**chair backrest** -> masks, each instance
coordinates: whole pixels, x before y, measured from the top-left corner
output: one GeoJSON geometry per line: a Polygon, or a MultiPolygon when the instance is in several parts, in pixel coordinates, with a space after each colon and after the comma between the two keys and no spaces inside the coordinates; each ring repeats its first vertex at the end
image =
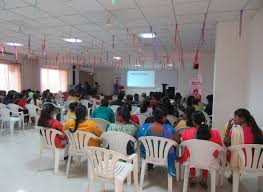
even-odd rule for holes
{"type": "Polygon", "coordinates": [[[168,114],[167,118],[172,125],[172,127],[177,120],[177,118],[175,116],[169,115],[168,114]]]}
{"type": "Polygon", "coordinates": [[[65,109],[68,110],[69,110],[69,105],[74,102],[77,102],[73,100],[68,100],[66,101],[65,101],[64,105],[65,103],[65,109]]]}
{"type": "Polygon", "coordinates": [[[190,167],[192,167],[209,170],[215,168],[213,169],[218,169],[220,166],[220,161],[224,158],[225,152],[222,146],[219,145],[213,142],[205,140],[192,139],[190,140],[185,141],[179,146],[186,147],[189,151],[190,155],[189,162],[190,167]],[[218,158],[215,158],[213,154],[217,150],[218,150],[220,154],[218,158]]]}
{"type": "Polygon", "coordinates": [[[87,149],[89,161],[88,160],[89,168],[89,173],[92,172],[93,176],[108,179],[113,179],[115,176],[115,172],[118,171],[122,171],[120,170],[116,170],[116,165],[118,161],[122,159],[124,160],[128,159],[122,154],[109,150],[101,148],[95,147],[88,147],[88,149],[87,149]]]}
{"type": "Polygon", "coordinates": [[[7,108],[7,106],[5,104],[1,103],[0,104],[0,108],[7,108]]]}
{"type": "Polygon", "coordinates": [[[83,105],[87,108],[89,108],[88,105],[92,105],[94,104],[90,101],[86,99],[83,99],[80,101],[82,105],[83,105]]]}
{"type": "Polygon", "coordinates": [[[11,103],[6,106],[10,109],[11,112],[19,112],[19,109],[22,109],[19,105],[11,103]]]}
{"type": "Polygon", "coordinates": [[[176,147],[177,145],[177,143],[175,141],[161,137],[150,136],[147,136],[139,138],[139,141],[142,142],[143,145],[145,149],[145,160],[149,162],[154,164],[165,165],[167,164],[168,153],[171,148],[172,147],[176,147]]]}
{"type": "Polygon", "coordinates": [[[76,152],[84,152],[83,150],[88,147],[88,143],[91,138],[97,138],[97,136],[93,134],[88,132],[80,131],[77,130],[76,132],[72,133],[68,130],[66,130],[65,133],[66,134],[70,144],[70,149],[76,152]]]}
{"type": "Polygon", "coordinates": [[[1,120],[4,121],[9,121],[10,119],[10,110],[7,108],[0,108],[0,112],[1,120]]]}
{"type": "Polygon", "coordinates": [[[35,126],[35,128],[37,131],[40,137],[42,146],[46,148],[56,148],[55,145],[55,139],[57,135],[58,135],[62,136],[63,134],[63,133],[55,129],[42,127],[40,126],[35,126]]]}
{"type": "Polygon", "coordinates": [[[37,116],[38,114],[37,113],[37,109],[38,109],[40,108],[35,105],[31,104],[27,104],[26,107],[28,110],[28,112],[30,116],[37,116]]]}
{"type": "Polygon", "coordinates": [[[255,144],[244,144],[240,145],[236,145],[228,148],[231,152],[237,152],[239,156],[240,161],[239,165],[240,165],[239,169],[242,171],[251,172],[261,172],[263,175],[263,145],[255,144]]]}
{"type": "Polygon", "coordinates": [[[105,147],[109,147],[110,150],[115,151],[124,155],[127,155],[127,145],[129,141],[132,141],[134,144],[134,149],[138,148],[137,147],[137,140],[133,137],[125,133],[121,132],[114,131],[110,131],[108,132],[104,132],[101,136],[101,138],[105,147]]]}
{"type": "Polygon", "coordinates": [[[141,109],[137,106],[132,106],[132,109],[131,114],[135,114],[139,112],[140,110],[141,109]]]}
{"type": "Polygon", "coordinates": [[[94,121],[98,127],[102,129],[104,131],[106,131],[107,126],[112,123],[110,122],[100,118],[90,118],[90,120],[94,121]]]}
{"type": "Polygon", "coordinates": [[[200,111],[204,114],[206,121],[207,124],[210,128],[211,124],[211,119],[208,114],[204,111],[200,111]]]}
{"type": "Polygon", "coordinates": [[[142,126],[147,118],[147,116],[143,114],[136,114],[139,119],[140,126],[141,124],[142,126]]]}
{"type": "Polygon", "coordinates": [[[111,108],[115,114],[117,111],[117,109],[121,106],[116,105],[112,105],[111,108]]]}

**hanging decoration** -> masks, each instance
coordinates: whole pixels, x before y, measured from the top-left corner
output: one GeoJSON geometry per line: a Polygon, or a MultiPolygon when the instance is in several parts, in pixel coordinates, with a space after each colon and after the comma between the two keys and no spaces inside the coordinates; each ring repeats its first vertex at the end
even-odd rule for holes
{"type": "Polygon", "coordinates": [[[115,37],[116,36],[112,35],[112,47],[114,50],[115,45],[115,41],[114,43],[115,39],[115,37]]]}
{"type": "Polygon", "coordinates": [[[94,66],[95,68],[96,62],[96,56],[94,56],[94,64],[93,62],[94,66]]]}
{"type": "Polygon", "coordinates": [[[130,63],[131,59],[130,55],[128,55],[128,64],[130,67],[130,63]]]}
{"type": "Polygon", "coordinates": [[[176,26],[174,34],[174,47],[176,50],[177,46],[177,36],[179,31],[178,28],[178,24],[176,24],[176,26]]]}
{"type": "Polygon", "coordinates": [[[30,58],[31,50],[31,38],[29,34],[28,45],[28,58],[30,58]]]}
{"type": "Polygon", "coordinates": [[[112,6],[115,6],[117,2],[117,0],[112,0],[112,6]]]}
{"type": "Polygon", "coordinates": [[[200,33],[202,33],[201,38],[202,46],[204,44],[205,38],[205,31],[207,16],[207,11],[204,16],[204,19],[202,28],[202,32],[200,33]]]}
{"type": "Polygon", "coordinates": [[[135,48],[135,33],[132,33],[132,48],[135,48]]]}
{"type": "Polygon", "coordinates": [[[107,50],[106,57],[106,64],[108,64],[109,58],[109,52],[107,50]]]}
{"type": "Polygon", "coordinates": [[[42,55],[45,56],[46,54],[46,34],[43,41],[42,39],[42,55]]]}
{"type": "Polygon", "coordinates": [[[56,65],[58,65],[59,56],[59,52],[56,56],[56,65]]]}
{"type": "Polygon", "coordinates": [[[4,55],[4,47],[2,43],[0,46],[2,47],[0,47],[1,49],[1,53],[3,57],[4,55]]]}
{"type": "Polygon", "coordinates": [[[14,54],[16,58],[16,62],[18,59],[18,55],[17,48],[18,47],[14,46],[14,54]]]}
{"type": "Polygon", "coordinates": [[[243,10],[244,12],[243,8],[241,11],[240,9],[240,17],[239,30],[239,36],[241,39],[242,34],[243,24],[243,10]]]}
{"type": "Polygon", "coordinates": [[[195,69],[199,69],[199,47],[196,51],[196,52],[193,64],[193,68],[195,69]]]}

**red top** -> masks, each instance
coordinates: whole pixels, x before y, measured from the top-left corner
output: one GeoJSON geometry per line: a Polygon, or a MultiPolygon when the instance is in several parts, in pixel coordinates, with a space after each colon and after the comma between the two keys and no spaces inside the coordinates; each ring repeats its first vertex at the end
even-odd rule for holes
{"type": "Polygon", "coordinates": [[[137,124],[139,125],[140,124],[139,119],[137,115],[131,115],[131,119],[130,117],[131,121],[132,121],[137,124]]]}
{"type": "Polygon", "coordinates": [[[25,105],[27,104],[27,100],[24,98],[21,99],[19,99],[18,104],[18,105],[24,109],[25,109],[25,105]]]}
{"type": "MultiPolygon", "coordinates": [[[[182,132],[182,133],[181,137],[183,141],[192,140],[190,139],[195,139],[195,135],[197,130],[198,129],[193,127],[193,128],[188,129],[182,132]]],[[[223,146],[222,141],[220,134],[217,130],[210,130],[211,137],[209,141],[216,143],[222,146],[223,146]]],[[[188,149],[186,148],[182,156],[180,157],[179,162],[182,163],[184,162],[189,158],[190,154],[188,149]]],[[[214,156],[217,157],[219,153],[217,150],[214,152],[214,156]]]]}
{"type": "MultiPolygon", "coordinates": [[[[252,133],[252,129],[249,127],[243,127],[244,139],[244,144],[254,144],[254,137],[252,133]]],[[[232,133],[231,129],[228,135],[231,137],[232,133]]]]}
{"type": "MultiPolygon", "coordinates": [[[[62,136],[57,135],[55,139],[55,146],[58,148],[64,148],[67,143],[67,139],[66,135],[62,136]]],[[[63,132],[63,126],[58,120],[52,119],[50,120],[49,121],[49,127],[57,130],[63,132]]]]}

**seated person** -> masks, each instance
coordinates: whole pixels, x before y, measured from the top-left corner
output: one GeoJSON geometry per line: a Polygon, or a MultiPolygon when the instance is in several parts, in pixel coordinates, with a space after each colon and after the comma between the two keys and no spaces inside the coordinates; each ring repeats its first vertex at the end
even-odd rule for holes
{"type": "MultiPolygon", "coordinates": [[[[52,114],[56,113],[56,111],[55,107],[51,104],[46,104],[42,109],[38,123],[38,126],[55,129],[63,133],[63,126],[58,120],[51,118],[55,115],[52,114]]],[[[62,135],[64,136],[56,136],[55,141],[55,146],[58,148],[64,148],[67,143],[67,139],[66,135],[62,135]]]]}
{"type": "MultiPolygon", "coordinates": [[[[222,146],[222,142],[220,134],[218,130],[210,130],[207,124],[205,123],[206,121],[204,114],[202,112],[192,113],[193,127],[183,131],[180,135],[176,134],[175,140],[179,143],[182,141],[185,141],[193,139],[208,140],[212,142],[216,143],[222,146]]],[[[208,171],[206,170],[202,170],[202,178],[199,184],[205,188],[207,188],[208,171]]],[[[196,173],[194,168],[190,168],[190,181],[191,185],[195,185],[196,183],[196,173]]],[[[182,156],[180,157],[179,162],[182,163],[188,160],[188,159],[190,155],[188,149],[185,149],[185,150],[182,156]]],[[[218,151],[214,151],[214,156],[217,157],[218,155],[218,151]]]]}
{"type": "Polygon", "coordinates": [[[134,99],[133,104],[137,106],[139,106],[140,105],[139,94],[135,93],[133,97],[134,99]]]}
{"type": "Polygon", "coordinates": [[[118,96],[117,100],[113,101],[111,104],[111,105],[115,105],[122,106],[124,102],[123,101],[124,97],[124,93],[119,93],[118,96]]]}
{"type": "Polygon", "coordinates": [[[42,107],[42,102],[39,98],[39,95],[36,93],[34,93],[33,96],[33,98],[30,102],[30,104],[32,104],[40,108],[42,107]]]}
{"type": "Polygon", "coordinates": [[[174,103],[172,105],[174,106],[174,110],[177,112],[177,116],[175,117],[179,117],[179,110],[183,112],[185,112],[185,108],[182,103],[182,97],[180,93],[176,93],[175,97],[174,98],[174,103]]]}
{"type": "Polygon", "coordinates": [[[204,107],[204,105],[200,102],[198,100],[194,99],[193,102],[193,106],[196,112],[202,111],[204,107]]]}
{"type": "Polygon", "coordinates": [[[116,114],[116,122],[114,123],[112,123],[108,126],[107,131],[116,131],[123,132],[132,136],[135,136],[137,131],[137,127],[134,125],[130,123],[130,113],[129,108],[125,105],[123,106],[118,108],[116,114]]]}
{"type": "Polygon", "coordinates": [[[175,117],[174,110],[174,109],[171,103],[169,98],[168,97],[164,97],[162,98],[160,103],[165,107],[168,113],[168,115],[174,115],[175,117]]]}
{"type": "MultiPolygon", "coordinates": [[[[258,126],[254,118],[247,109],[239,109],[234,112],[234,118],[229,121],[226,132],[224,140],[224,143],[226,147],[243,144],[263,144],[263,136],[262,131],[258,126]]],[[[227,154],[227,158],[230,163],[231,168],[236,168],[239,166],[239,162],[237,154],[231,154],[229,151],[227,154]]],[[[232,174],[228,179],[229,182],[232,182],[232,174]]]]}
{"type": "MultiPolygon", "coordinates": [[[[154,122],[154,118],[155,110],[157,106],[163,106],[160,104],[156,104],[158,105],[154,105],[152,108],[152,115],[146,118],[145,123],[144,121],[145,125],[147,123],[153,123],[154,122]]],[[[172,126],[169,120],[167,119],[166,118],[166,123],[171,125],[172,126]]]]}
{"type": "MultiPolygon", "coordinates": [[[[71,133],[73,133],[77,131],[77,130],[91,133],[97,136],[98,137],[100,137],[102,133],[102,130],[98,127],[97,127],[96,123],[90,120],[86,120],[87,113],[87,109],[85,106],[81,105],[79,105],[75,110],[76,119],[72,119],[68,120],[66,124],[64,126],[64,131],[66,130],[70,130],[71,133]]],[[[96,138],[96,139],[91,138],[89,141],[88,146],[92,146],[99,147],[101,146],[101,140],[96,138]]]]}
{"type": "Polygon", "coordinates": [[[208,103],[205,108],[204,110],[208,115],[212,115],[213,107],[213,95],[208,95],[206,98],[208,103]]]}
{"type": "Polygon", "coordinates": [[[92,111],[91,117],[94,118],[99,118],[103,119],[112,123],[115,123],[115,116],[113,111],[109,106],[108,108],[109,103],[108,100],[104,99],[101,100],[101,105],[99,107],[92,111]]]}
{"type": "Polygon", "coordinates": [[[75,119],[76,118],[75,111],[75,110],[79,104],[78,102],[72,102],[74,103],[70,103],[69,107],[69,111],[67,113],[66,118],[67,120],[71,119],[75,119]]]}
{"type": "Polygon", "coordinates": [[[140,114],[143,114],[147,116],[150,116],[152,112],[151,108],[149,108],[150,104],[150,101],[148,99],[144,99],[144,100],[141,105],[140,108],[140,114]]]}
{"type": "MultiPolygon", "coordinates": [[[[137,137],[138,138],[145,136],[152,136],[163,137],[169,139],[174,139],[175,131],[173,127],[168,123],[167,122],[167,117],[168,113],[165,107],[161,105],[157,105],[154,111],[154,121],[151,123],[146,123],[140,128],[138,132],[137,137]]],[[[168,171],[171,176],[175,176],[175,158],[176,154],[174,148],[171,148],[169,153],[168,160],[168,171]]],[[[145,150],[143,146],[141,146],[141,157],[145,159],[145,150]]]]}

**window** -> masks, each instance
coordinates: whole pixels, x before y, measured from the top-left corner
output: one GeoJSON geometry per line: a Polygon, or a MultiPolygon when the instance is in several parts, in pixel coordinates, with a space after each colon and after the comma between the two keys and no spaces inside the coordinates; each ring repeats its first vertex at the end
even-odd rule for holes
{"type": "Polygon", "coordinates": [[[5,91],[14,90],[20,92],[21,90],[21,80],[20,65],[18,64],[4,64],[0,63],[0,78],[1,76],[0,83],[0,90],[7,90],[5,91]]]}
{"type": "Polygon", "coordinates": [[[56,93],[59,91],[63,91],[63,92],[67,91],[67,87],[68,83],[67,84],[68,78],[67,70],[50,69],[46,68],[41,68],[41,90],[43,91],[47,89],[50,89],[51,92],[56,93]]]}

